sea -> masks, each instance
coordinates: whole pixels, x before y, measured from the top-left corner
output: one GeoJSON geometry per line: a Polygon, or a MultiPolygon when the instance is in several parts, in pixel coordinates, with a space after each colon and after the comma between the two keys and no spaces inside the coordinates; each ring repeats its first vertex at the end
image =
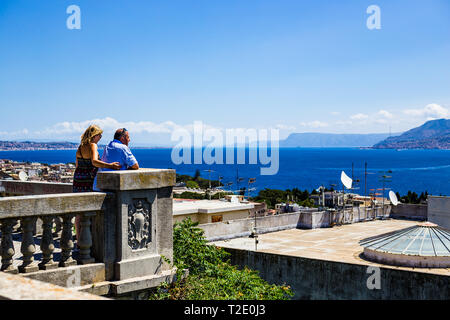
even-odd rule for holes
{"type": "MultiPolygon", "coordinates": [[[[225,190],[235,191],[245,187],[250,191],[250,196],[255,196],[261,190],[266,188],[283,190],[297,188],[310,191],[321,186],[342,190],[341,175],[342,170],[354,180],[352,192],[363,195],[375,192],[380,193],[384,183],[386,197],[389,190],[405,195],[409,190],[419,194],[426,191],[430,194],[450,196],[450,150],[413,150],[342,148],[280,148],[277,155],[273,153],[269,155],[271,162],[264,162],[260,156],[251,165],[249,160],[251,148],[233,149],[234,158],[226,159],[226,150],[223,150],[222,165],[218,156],[215,163],[208,165],[204,159],[194,162],[195,150],[191,150],[191,159],[178,165],[171,148],[131,149],[142,168],[174,168],[178,174],[194,175],[197,169],[203,178],[223,181],[225,190]],[[278,169],[274,175],[261,174],[261,169],[270,167],[278,169]],[[245,151],[245,160],[238,163],[237,154],[245,151]],[[254,182],[249,184],[252,177],[254,182]]],[[[75,162],[75,150],[44,150],[42,151],[0,151],[0,159],[46,163],[50,164],[75,162]]]]}

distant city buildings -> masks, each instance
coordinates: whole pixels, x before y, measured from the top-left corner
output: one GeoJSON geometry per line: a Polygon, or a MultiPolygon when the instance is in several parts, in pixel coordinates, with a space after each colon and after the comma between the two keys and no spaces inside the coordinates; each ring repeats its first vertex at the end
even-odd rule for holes
{"type": "Polygon", "coordinates": [[[21,142],[17,141],[0,141],[0,151],[28,150],[74,150],[78,148],[78,143],[66,142],[37,142],[25,141],[21,142]]]}
{"type": "Polygon", "coordinates": [[[75,169],[75,164],[71,163],[65,164],[45,164],[34,162],[20,162],[4,159],[0,159],[0,179],[9,180],[37,181],[72,183],[75,169]]]}

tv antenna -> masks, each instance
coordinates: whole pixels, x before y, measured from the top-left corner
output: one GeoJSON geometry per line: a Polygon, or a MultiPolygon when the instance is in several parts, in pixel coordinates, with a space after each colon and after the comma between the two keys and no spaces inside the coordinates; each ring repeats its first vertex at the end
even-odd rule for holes
{"type": "Polygon", "coordinates": [[[216,171],[209,169],[205,169],[207,170],[202,170],[208,172],[209,174],[208,178],[209,180],[209,188],[208,192],[209,196],[209,200],[211,200],[211,172],[215,172],[216,171]]]}
{"type": "Polygon", "coordinates": [[[353,179],[347,176],[343,170],[341,173],[341,181],[343,185],[342,210],[342,220],[346,220],[344,219],[345,215],[345,188],[351,190],[352,188],[353,179]]]}
{"type": "Polygon", "coordinates": [[[364,179],[365,179],[364,182],[365,186],[364,187],[364,195],[366,198],[367,194],[367,175],[370,174],[376,174],[373,172],[368,172],[367,169],[367,162],[365,162],[365,166],[364,179]]]}
{"type": "Polygon", "coordinates": [[[386,188],[386,186],[385,186],[387,182],[391,182],[393,181],[389,179],[393,177],[386,174],[390,174],[393,172],[390,170],[386,171],[381,171],[380,173],[382,174],[380,178],[380,182],[382,182],[382,210],[383,214],[382,219],[384,219],[385,215],[384,201],[385,197],[385,190],[391,188],[386,188]]]}
{"type": "Polygon", "coordinates": [[[325,207],[325,187],[322,185],[315,190],[318,192],[319,192],[319,210],[323,210],[323,207],[325,207]]]}
{"type": "Polygon", "coordinates": [[[233,182],[229,182],[225,185],[228,187],[228,191],[231,192],[232,192],[231,187],[233,184],[233,182]]]}
{"type": "Polygon", "coordinates": [[[248,200],[250,197],[250,191],[253,191],[257,189],[255,188],[250,188],[250,185],[254,183],[255,183],[256,179],[257,178],[249,178],[248,180],[247,195],[248,200]]]}

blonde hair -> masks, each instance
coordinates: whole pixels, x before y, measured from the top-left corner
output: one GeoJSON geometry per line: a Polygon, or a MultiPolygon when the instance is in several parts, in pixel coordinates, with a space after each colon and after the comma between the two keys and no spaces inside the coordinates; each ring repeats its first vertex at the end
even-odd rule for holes
{"type": "Polygon", "coordinates": [[[85,131],[81,137],[81,146],[86,145],[87,145],[92,142],[93,137],[94,137],[99,134],[103,134],[103,130],[99,127],[96,125],[90,125],[85,131]]]}

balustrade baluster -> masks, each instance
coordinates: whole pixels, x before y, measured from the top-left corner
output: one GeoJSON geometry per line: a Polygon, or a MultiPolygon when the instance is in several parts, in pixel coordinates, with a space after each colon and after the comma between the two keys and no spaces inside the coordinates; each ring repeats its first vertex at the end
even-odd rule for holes
{"type": "Polygon", "coordinates": [[[73,236],[72,231],[73,225],[72,221],[73,215],[69,214],[63,215],[62,232],[60,241],[61,253],[61,259],[59,263],[59,267],[65,267],[70,266],[78,264],[72,257],[72,251],[74,246],[73,241],[73,236]]]}
{"type": "Polygon", "coordinates": [[[58,238],[61,237],[62,227],[62,218],[60,217],[54,217],[54,221],[55,231],[53,232],[53,236],[58,238]]]}
{"type": "Polygon", "coordinates": [[[41,218],[43,222],[42,224],[43,232],[41,242],[42,260],[39,265],[39,269],[44,270],[48,270],[57,268],[58,264],[53,260],[53,252],[55,247],[54,244],[52,230],[54,217],[50,216],[44,216],[41,218]]]}
{"type": "Polygon", "coordinates": [[[90,220],[92,216],[95,216],[95,213],[89,212],[91,213],[85,213],[81,215],[80,228],[80,234],[78,238],[78,245],[80,249],[78,263],[82,264],[94,263],[95,259],[91,257],[92,236],[91,233],[91,222],[90,220]]]}
{"type": "Polygon", "coordinates": [[[34,226],[36,222],[37,217],[27,217],[21,219],[22,230],[23,234],[21,246],[21,252],[23,255],[23,263],[19,267],[19,271],[23,273],[35,272],[39,270],[38,266],[34,262],[34,254],[36,249],[34,241],[33,232],[34,226]]]}
{"type": "Polygon", "coordinates": [[[0,253],[2,258],[1,261],[2,265],[0,270],[8,273],[13,273],[17,274],[18,272],[17,268],[13,266],[13,257],[15,253],[12,235],[13,227],[16,223],[16,220],[12,219],[5,219],[1,221],[1,230],[2,234],[1,237],[1,242],[0,253]]]}

